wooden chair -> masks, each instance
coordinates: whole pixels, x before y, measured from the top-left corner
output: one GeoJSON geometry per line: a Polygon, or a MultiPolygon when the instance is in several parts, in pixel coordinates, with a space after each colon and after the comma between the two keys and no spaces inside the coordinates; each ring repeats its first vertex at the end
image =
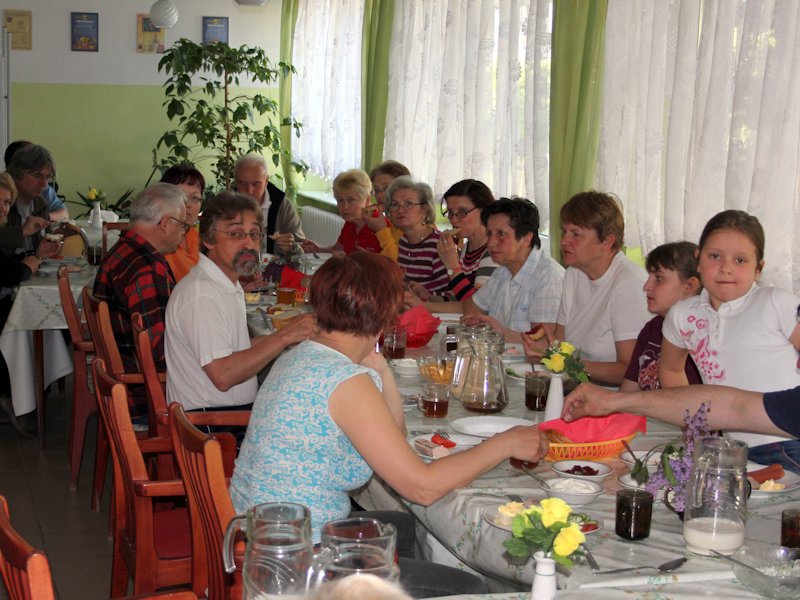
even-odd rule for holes
{"type": "Polygon", "coordinates": [[[170,430],[175,455],[187,494],[192,529],[194,556],[192,579],[193,590],[199,594],[206,593],[209,600],[231,600],[241,598],[241,571],[237,570],[233,575],[226,574],[223,564],[223,540],[228,523],[236,514],[228,490],[220,443],[213,437],[202,432],[191,423],[180,404],[173,402],[170,406],[170,430]]]}
{"type": "Polygon", "coordinates": [[[0,495],[0,573],[11,600],[54,600],[55,597],[49,564],[45,554],[40,550],[33,548],[15,529],[10,521],[8,506],[6,498],[0,495]]]}
{"type": "Polygon", "coordinates": [[[158,510],[158,499],[185,497],[184,486],[180,480],[153,481],[148,477],[144,453],[173,452],[170,438],[137,439],[132,428],[125,386],[108,374],[101,358],[92,362],[96,397],[102,420],[110,439],[114,471],[114,496],[113,516],[114,526],[111,585],[111,599],[125,595],[129,577],[133,579],[133,594],[151,593],[161,588],[188,585],[191,580],[191,538],[188,514],[185,508],[158,510]]]}
{"type": "Polygon", "coordinates": [[[130,228],[130,222],[118,222],[112,223],[103,221],[102,226],[101,242],[102,250],[102,254],[104,257],[108,250],[108,231],[124,231],[130,228]]]}
{"type": "MultiPolygon", "coordinates": [[[[70,491],[76,490],[83,451],[88,419],[97,411],[96,403],[89,385],[87,360],[95,351],[87,323],[81,321],[81,317],[70,286],[68,270],[63,265],[57,273],[60,299],[72,341],[72,352],[74,371],[70,432],[68,445],[69,479],[70,491]]],[[[107,458],[96,452],[96,460],[107,458]]]]}

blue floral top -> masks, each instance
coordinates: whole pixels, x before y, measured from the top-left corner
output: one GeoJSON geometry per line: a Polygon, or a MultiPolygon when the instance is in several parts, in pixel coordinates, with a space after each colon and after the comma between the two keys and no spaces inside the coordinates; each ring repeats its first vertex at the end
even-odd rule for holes
{"type": "Polygon", "coordinates": [[[230,493],[236,510],[241,514],[254,505],[266,502],[298,502],[311,510],[313,541],[319,543],[321,526],[328,521],[347,517],[351,509],[347,492],[363,485],[371,478],[372,470],[330,416],[327,401],[340,383],[362,373],[370,374],[378,388],[382,390],[382,382],[374,370],[353,363],[348,357],[333,349],[312,341],[305,341],[280,357],[259,390],[230,485],[230,493]]]}

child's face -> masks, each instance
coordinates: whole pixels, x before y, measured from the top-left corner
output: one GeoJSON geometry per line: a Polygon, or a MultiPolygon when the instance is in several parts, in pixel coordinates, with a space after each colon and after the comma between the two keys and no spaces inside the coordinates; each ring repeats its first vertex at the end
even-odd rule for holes
{"type": "Polygon", "coordinates": [[[692,278],[686,282],[682,281],[677,271],[659,266],[656,270],[648,271],[648,278],[643,287],[646,294],[648,312],[665,317],[671,307],[677,302],[695,294],[698,287],[697,278],[692,278]]]}
{"type": "Polygon", "coordinates": [[[746,294],[754,283],[761,268],[757,258],[755,246],[745,234],[735,230],[718,230],[709,236],[699,255],[698,268],[703,286],[708,292],[712,306],[716,309],[724,302],[732,301],[746,294]]]}

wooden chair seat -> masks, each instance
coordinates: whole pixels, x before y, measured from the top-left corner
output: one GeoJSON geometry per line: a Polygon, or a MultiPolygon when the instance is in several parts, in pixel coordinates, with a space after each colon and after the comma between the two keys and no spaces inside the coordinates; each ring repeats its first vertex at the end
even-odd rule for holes
{"type": "Polygon", "coordinates": [[[8,504],[4,496],[0,496],[0,574],[8,591],[10,600],[54,600],[55,597],[49,564],[45,554],[40,550],[34,548],[16,531],[10,520],[8,504]]]}

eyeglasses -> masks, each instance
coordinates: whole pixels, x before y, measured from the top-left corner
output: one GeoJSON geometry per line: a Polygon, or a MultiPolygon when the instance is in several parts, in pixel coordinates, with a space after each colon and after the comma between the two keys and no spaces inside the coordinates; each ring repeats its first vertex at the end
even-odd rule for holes
{"type": "Polygon", "coordinates": [[[402,208],[404,210],[411,210],[415,206],[420,206],[426,203],[422,202],[414,202],[409,201],[400,203],[396,202],[392,202],[389,206],[389,210],[396,211],[402,208]]]}
{"type": "Polygon", "coordinates": [[[261,240],[264,236],[263,232],[259,230],[254,230],[249,232],[239,231],[226,231],[215,229],[211,230],[225,235],[232,240],[237,241],[242,241],[249,237],[252,241],[257,241],[261,240]]]}
{"type": "Polygon", "coordinates": [[[189,223],[176,218],[169,215],[169,219],[171,219],[181,224],[183,228],[184,232],[188,232],[191,228],[192,227],[189,223]]]}
{"type": "Polygon", "coordinates": [[[447,209],[442,209],[442,215],[446,217],[463,219],[472,212],[478,209],[477,207],[473,207],[473,208],[466,210],[455,211],[447,209]]]}

